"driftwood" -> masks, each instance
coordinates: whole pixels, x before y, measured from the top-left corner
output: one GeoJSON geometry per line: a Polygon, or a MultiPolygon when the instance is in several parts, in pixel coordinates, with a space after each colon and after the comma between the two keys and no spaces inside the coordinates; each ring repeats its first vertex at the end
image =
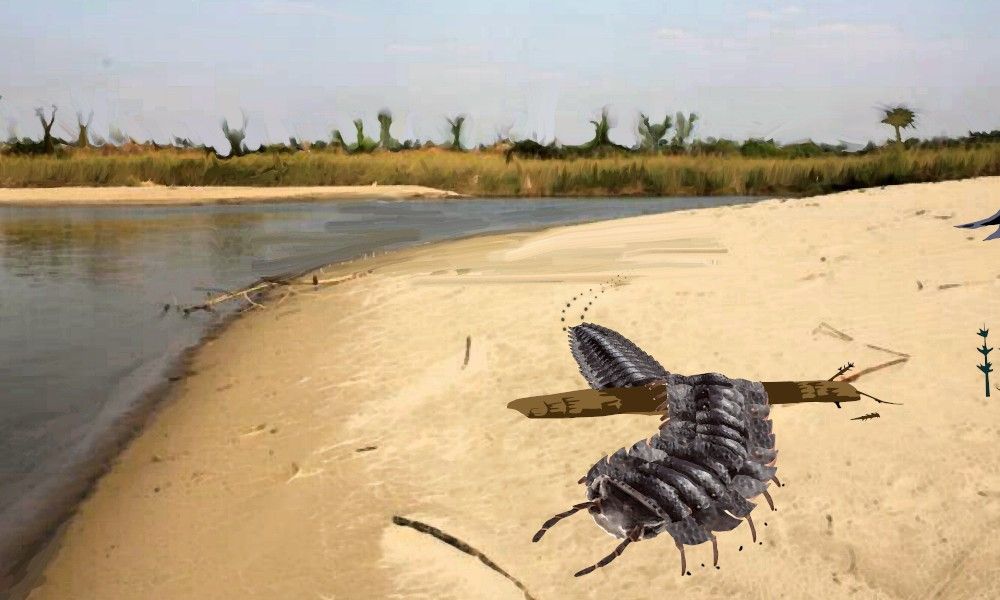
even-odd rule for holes
{"type": "Polygon", "coordinates": [[[447,544],[461,551],[478,559],[489,568],[511,581],[523,594],[526,600],[535,600],[528,591],[524,584],[497,565],[482,552],[456,537],[445,532],[438,528],[419,521],[409,519],[397,515],[392,518],[393,524],[412,528],[419,532],[430,535],[447,544]]]}
{"type": "MultiPolygon", "coordinates": [[[[585,389],[549,395],[520,398],[509,403],[507,407],[518,411],[530,418],[565,418],[602,416],[622,414],[664,415],[664,410],[655,410],[663,401],[662,396],[658,398],[654,390],[643,387],[628,387],[630,388],[585,389]]],[[[801,381],[797,382],[762,382],[771,405],[807,403],[832,403],[837,405],[841,403],[859,401],[862,394],[850,384],[840,381],[801,381]]]]}
{"type": "Polygon", "coordinates": [[[317,287],[323,285],[335,284],[359,277],[364,273],[357,272],[349,275],[327,279],[319,279],[314,274],[311,281],[295,281],[299,276],[285,278],[273,277],[260,279],[249,285],[239,289],[222,293],[210,298],[202,303],[183,307],[179,309],[186,315],[198,310],[211,311],[218,305],[229,301],[242,300],[257,308],[265,308],[265,306],[253,300],[250,295],[267,291],[279,287],[304,286],[317,287]]]}

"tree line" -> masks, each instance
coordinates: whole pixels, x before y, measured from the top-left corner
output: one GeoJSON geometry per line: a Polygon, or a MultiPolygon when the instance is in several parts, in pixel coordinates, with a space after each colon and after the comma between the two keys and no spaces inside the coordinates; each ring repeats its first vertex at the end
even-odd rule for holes
{"type": "MultiPolygon", "coordinates": [[[[376,140],[365,133],[363,119],[354,120],[354,139],[347,139],[340,130],[333,130],[330,140],[301,141],[292,136],[287,143],[262,144],[256,149],[249,149],[245,143],[248,120],[245,112],[238,127],[223,119],[219,126],[230,147],[224,156],[213,147],[194,143],[190,139],[174,136],[170,144],[162,145],[152,142],[141,144],[113,126],[108,141],[90,132],[93,111],[85,119],[82,112],[76,112],[77,132],[74,140],[70,141],[57,137],[52,132],[58,108],[54,105],[47,111],[40,107],[34,110],[42,128],[42,137],[36,140],[11,134],[0,150],[7,154],[50,155],[62,147],[86,148],[116,146],[145,146],[155,150],[163,148],[198,149],[221,158],[239,157],[252,153],[289,153],[301,151],[330,149],[350,154],[362,154],[380,151],[396,152],[435,147],[459,152],[475,149],[462,146],[462,135],[468,118],[461,115],[445,119],[451,136],[441,144],[416,140],[399,141],[391,134],[392,114],[387,108],[378,112],[379,134],[376,140]]],[[[514,158],[562,159],[580,157],[601,157],[619,154],[646,154],[737,155],[756,158],[779,157],[793,158],[848,153],[846,145],[817,144],[811,141],[781,145],[772,139],[751,138],[741,142],[718,138],[693,139],[694,126],[700,119],[699,114],[678,112],[655,120],[640,111],[636,127],[637,143],[630,147],[617,144],[610,139],[611,124],[608,109],[603,109],[599,118],[590,122],[594,129],[593,137],[581,145],[565,145],[555,141],[545,144],[532,139],[513,140],[508,136],[499,135],[493,144],[477,146],[479,150],[503,151],[508,162],[514,158]]],[[[1000,131],[972,132],[961,138],[902,139],[902,131],[916,126],[917,112],[904,105],[882,107],[882,123],[893,128],[896,143],[906,147],[946,147],[1000,141],[1000,131]]],[[[861,152],[875,150],[878,146],[871,142],[861,152]]]]}

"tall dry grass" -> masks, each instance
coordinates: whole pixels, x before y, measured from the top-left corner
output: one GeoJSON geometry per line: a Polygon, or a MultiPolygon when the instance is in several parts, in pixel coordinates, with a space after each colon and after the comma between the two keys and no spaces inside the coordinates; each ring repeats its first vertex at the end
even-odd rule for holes
{"type": "Polygon", "coordinates": [[[301,152],[294,154],[259,153],[231,159],[220,159],[193,151],[161,150],[130,154],[78,150],[68,155],[52,157],[0,156],[0,187],[102,186],[139,185],[145,182],[174,186],[209,185],[277,186],[403,184],[423,185],[478,196],[593,196],[626,195],[668,196],[709,195],[811,195],[864,187],[955,179],[1000,174],[1000,144],[989,144],[976,148],[905,149],[898,146],[860,155],[789,159],[747,158],[740,156],[657,156],[627,155],[597,159],[545,160],[513,160],[509,165],[501,154],[490,152],[449,152],[441,149],[349,155],[326,151],[301,152]]]}

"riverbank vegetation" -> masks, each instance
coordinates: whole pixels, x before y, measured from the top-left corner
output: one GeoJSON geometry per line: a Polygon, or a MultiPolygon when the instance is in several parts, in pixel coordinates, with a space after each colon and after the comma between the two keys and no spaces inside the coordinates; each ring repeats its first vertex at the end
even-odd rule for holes
{"type": "Polygon", "coordinates": [[[43,132],[42,140],[10,138],[0,148],[0,187],[107,186],[161,185],[176,186],[279,186],[403,184],[422,185],[477,196],[738,195],[812,195],[865,187],[1000,175],[1000,131],[973,133],[959,138],[902,139],[898,131],[913,125],[914,113],[901,106],[886,108],[883,123],[892,127],[898,140],[851,150],[845,146],[804,142],[782,145],[770,139],[731,140],[693,137],[697,113],[656,118],[640,114],[633,148],[612,142],[607,111],[592,121],[594,137],[584,144],[573,146],[525,140],[498,139],[495,143],[466,149],[462,142],[463,115],[448,119],[450,138],[440,144],[396,139],[391,135],[392,117],[388,110],[379,112],[379,139],[366,135],[361,119],[355,121],[355,141],[334,130],[329,141],[307,142],[291,139],[285,144],[267,144],[252,150],[245,145],[247,117],[238,129],[224,120],[220,126],[230,146],[228,155],[175,136],[170,144],[141,143],[116,130],[105,140],[88,133],[90,121],[77,114],[78,136],[72,144],[50,134],[56,111],[37,111],[43,132]]]}

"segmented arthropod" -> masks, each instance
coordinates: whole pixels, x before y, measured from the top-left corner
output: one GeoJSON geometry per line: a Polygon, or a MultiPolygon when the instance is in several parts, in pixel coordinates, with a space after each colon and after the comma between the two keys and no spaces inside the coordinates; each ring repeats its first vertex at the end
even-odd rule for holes
{"type": "Polygon", "coordinates": [[[668,533],[681,553],[681,575],[687,571],[684,546],[712,542],[714,564],[718,567],[718,547],[715,532],[734,530],[745,519],[756,543],[756,531],[750,514],[756,505],[748,500],[763,495],[773,511],[775,507],[767,490],[770,481],[777,483],[775,462],[776,454],[767,395],[761,383],[727,377],[716,373],[687,376],[672,374],[623,335],[599,325],[584,323],[569,329],[570,348],[584,378],[593,389],[646,386],[658,392],[669,415],[656,434],[599,460],[579,482],[587,486],[587,500],[547,520],[532,540],[538,542],[546,531],[562,519],[586,508],[601,528],[622,542],[608,556],[575,574],[580,577],[612,562],[630,543],[668,533]]]}

